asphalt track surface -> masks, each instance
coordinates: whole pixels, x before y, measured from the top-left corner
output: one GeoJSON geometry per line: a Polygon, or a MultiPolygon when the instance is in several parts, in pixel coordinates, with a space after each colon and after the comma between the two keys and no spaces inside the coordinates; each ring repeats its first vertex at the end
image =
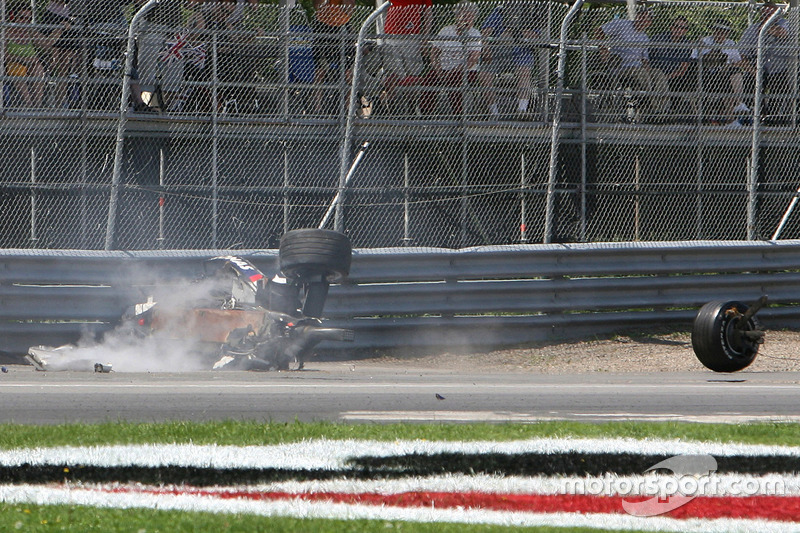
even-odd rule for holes
{"type": "Polygon", "coordinates": [[[304,371],[259,373],[237,372],[149,373],[36,372],[31,366],[8,366],[8,372],[0,373],[0,421],[33,424],[116,421],[223,420],[289,421],[414,422],[529,422],[558,419],[587,421],[638,420],[674,420],[716,422],[734,422],[776,420],[800,420],[800,372],[716,374],[710,372],[621,374],[597,373],[554,375],[523,373],[490,374],[395,367],[362,366],[357,363],[313,363],[304,371]]]}

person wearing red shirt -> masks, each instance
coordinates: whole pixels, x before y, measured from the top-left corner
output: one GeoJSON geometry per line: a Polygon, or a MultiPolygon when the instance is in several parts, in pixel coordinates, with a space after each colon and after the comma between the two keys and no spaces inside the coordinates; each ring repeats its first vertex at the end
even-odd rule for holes
{"type": "Polygon", "coordinates": [[[423,67],[421,39],[417,37],[410,37],[420,35],[425,36],[429,35],[431,30],[432,10],[432,0],[394,0],[388,12],[384,26],[384,33],[388,35],[395,35],[399,37],[387,38],[385,42],[391,59],[392,71],[402,76],[413,75],[419,75],[423,67]]]}
{"type": "Polygon", "coordinates": [[[387,14],[384,26],[384,32],[387,36],[384,42],[384,63],[387,73],[384,84],[384,101],[388,103],[393,99],[394,88],[398,85],[408,85],[423,72],[424,64],[422,51],[424,37],[430,35],[432,23],[432,0],[393,0],[387,14]]]}

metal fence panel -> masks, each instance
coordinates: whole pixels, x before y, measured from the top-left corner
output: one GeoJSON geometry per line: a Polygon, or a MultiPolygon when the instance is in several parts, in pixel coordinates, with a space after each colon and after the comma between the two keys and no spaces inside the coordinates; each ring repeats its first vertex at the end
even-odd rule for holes
{"type": "Polygon", "coordinates": [[[568,6],[551,1],[480,2],[463,9],[438,4],[430,10],[391,8],[379,17],[367,7],[316,12],[264,3],[162,0],[133,29],[134,45],[126,56],[128,33],[138,2],[97,2],[60,6],[58,2],[4,3],[0,9],[3,97],[0,101],[0,209],[4,213],[0,247],[60,249],[196,249],[272,247],[287,229],[318,225],[338,191],[342,199],[331,225],[348,233],[357,247],[426,246],[454,248],[528,243],[793,238],[800,232],[796,199],[798,9],[781,9],[760,38],[758,32],[773,12],[768,6],[738,2],[652,2],[636,23],[621,3],[586,3],[568,24],[565,42],[559,36],[568,6]],[[130,100],[121,103],[126,57],[132,61],[130,100]],[[370,144],[347,184],[343,181],[359,149],[370,144]],[[561,50],[566,57],[563,73],[556,68],[561,50]]]}

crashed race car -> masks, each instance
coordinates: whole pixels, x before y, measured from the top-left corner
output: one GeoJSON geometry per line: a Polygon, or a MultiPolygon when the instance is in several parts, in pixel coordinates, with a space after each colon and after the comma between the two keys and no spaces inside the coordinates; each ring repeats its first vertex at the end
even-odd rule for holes
{"type": "Polygon", "coordinates": [[[764,330],[754,315],[767,304],[768,296],[762,296],[758,301],[750,305],[737,301],[716,301],[710,302],[701,307],[694,320],[692,331],[692,345],[695,355],[704,366],[716,372],[734,372],[744,369],[755,360],[760,346],[764,341],[764,330]]]}
{"type": "MultiPolygon", "coordinates": [[[[352,251],[349,239],[341,233],[322,229],[300,229],[285,233],[280,242],[278,274],[269,278],[250,262],[240,257],[230,256],[215,257],[204,262],[204,276],[193,282],[194,289],[161,301],[151,296],[145,302],[134,305],[125,314],[116,332],[138,338],[154,337],[161,343],[177,342],[192,346],[193,352],[209,361],[212,369],[255,370],[273,370],[302,369],[305,361],[321,341],[354,341],[353,330],[323,326],[322,315],[330,284],[342,282],[349,274],[352,251]]],[[[30,347],[27,359],[39,370],[57,369],[54,362],[79,349],[75,347],[39,347],[30,347]]],[[[108,372],[112,365],[87,361],[96,372],[108,372]]]]}

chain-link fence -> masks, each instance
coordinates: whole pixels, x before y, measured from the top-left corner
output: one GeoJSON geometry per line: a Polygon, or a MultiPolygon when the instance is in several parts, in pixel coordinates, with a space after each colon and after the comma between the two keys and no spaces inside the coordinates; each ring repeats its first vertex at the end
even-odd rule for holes
{"type": "Polygon", "coordinates": [[[23,248],[272,248],[285,230],[321,224],[347,232],[357,247],[412,246],[464,247],[477,245],[567,241],[726,239],[798,237],[800,213],[792,213],[797,190],[798,50],[797,12],[745,3],[653,2],[633,13],[623,4],[574,5],[575,18],[567,19],[568,5],[557,2],[485,2],[375,9],[323,4],[317,11],[244,1],[5,1],[0,22],[3,97],[1,104],[0,206],[3,216],[1,246],[23,248]]]}

